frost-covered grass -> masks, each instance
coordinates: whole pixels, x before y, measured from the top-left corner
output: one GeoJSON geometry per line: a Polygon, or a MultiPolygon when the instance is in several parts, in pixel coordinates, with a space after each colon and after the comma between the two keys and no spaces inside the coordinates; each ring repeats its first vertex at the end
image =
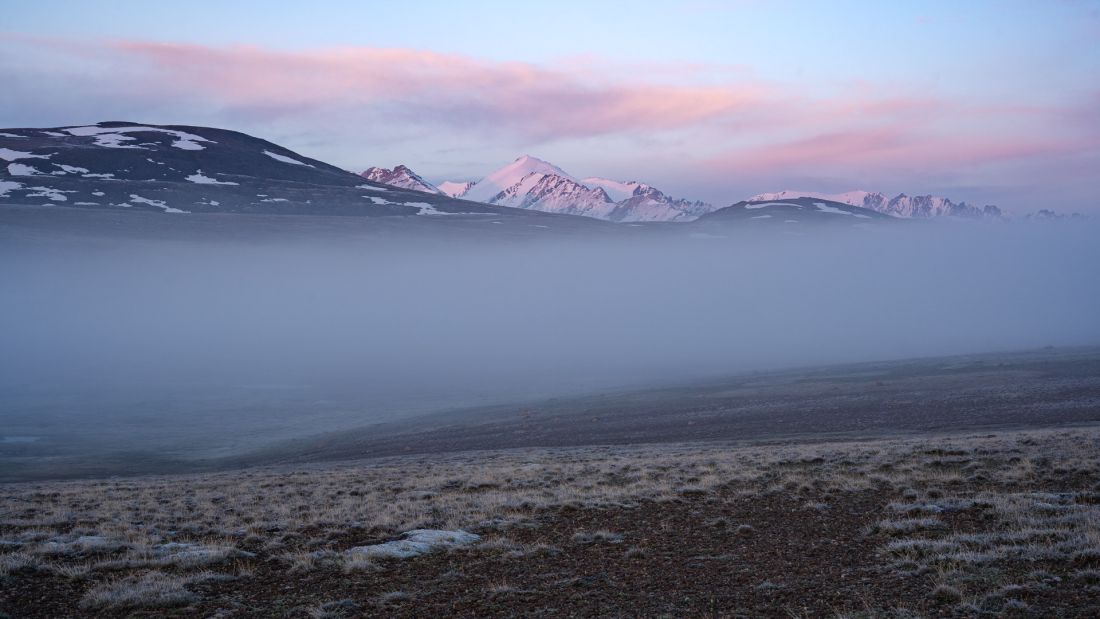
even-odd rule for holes
{"type": "Polygon", "coordinates": [[[1100,453],[1089,433],[1067,434],[1065,444],[1049,440],[1053,435],[1039,437],[1020,435],[1016,446],[993,449],[980,445],[960,453],[938,453],[924,464],[938,473],[924,478],[934,484],[907,492],[905,498],[918,500],[889,502],[887,510],[897,513],[927,516],[882,520],[874,530],[892,539],[881,547],[882,556],[895,559],[900,571],[939,573],[940,583],[930,595],[936,602],[955,605],[960,613],[997,615],[1030,610],[1026,603],[1016,598],[1049,588],[1051,582],[1061,582],[1066,578],[1052,575],[1049,570],[1072,571],[1068,576],[1094,594],[1100,594],[1100,587],[1089,583],[1091,570],[1100,566],[1100,495],[1100,453]],[[966,512],[970,523],[960,531],[948,525],[952,513],[966,512]]]}
{"type": "Polygon", "coordinates": [[[92,609],[161,608],[185,605],[198,598],[185,587],[194,579],[165,574],[161,572],[154,571],[107,582],[94,586],[82,598],[80,604],[83,608],[92,609]]]}
{"type": "MultiPolygon", "coordinates": [[[[877,540],[883,569],[936,574],[940,593],[928,592],[937,603],[989,605],[986,595],[1008,601],[1013,586],[1028,587],[1028,581],[1013,581],[1021,566],[1049,571],[1059,569],[1083,587],[1095,587],[1100,567],[1100,450],[1096,450],[1100,429],[939,438],[756,447],[705,444],[524,450],[394,458],[327,465],[252,469],[214,474],[0,485],[0,578],[35,572],[81,583],[86,609],[163,607],[190,604],[198,594],[189,586],[216,573],[246,578],[252,565],[270,560],[291,573],[331,570],[358,578],[383,569],[393,560],[347,552],[364,538],[397,540],[414,528],[505,532],[544,509],[564,506],[613,508],[705,497],[721,492],[744,498],[778,495],[827,519],[845,495],[871,496],[881,505],[880,521],[864,533],[877,540]],[[958,515],[966,513],[970,525],[959,529],[958,515]]],[[[519,560],[533,560],[583,546],[623,544],[623,552],[645,561],[630,532],[578,530],[549,546],[516,544],[500,538],[484,539],[461,552],[496,553],[519,560]]],[[[716,535],[757,536],[752,526],[724,521],[710,523],[716,535]]]]}

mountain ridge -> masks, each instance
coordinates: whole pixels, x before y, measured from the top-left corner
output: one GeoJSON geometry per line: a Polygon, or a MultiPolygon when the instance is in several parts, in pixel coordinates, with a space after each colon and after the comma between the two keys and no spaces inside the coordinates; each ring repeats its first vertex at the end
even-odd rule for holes
{"type": "Polygon", "coordinates": [[[371,167],[359,174],[365,179],[382,184],[428,193],[443,194],[441,190],[421,177],[406,166],[400,164],[391,169],[376,167],[371,167]]]}
{"type": "Polygon", "coordinates": [[[904,219],[859,206],[818,198],[801,196],[793,199],[763,200],[745,200],[701,216],[691,224],[699,227],[716,226],[721,227],[732,224],[742,227],[748,225],[779,228],[796,233],[807,224],[816,225],[820,224],[849,226],[861,228],[881,223],[904,222],[904,219]]]}
{"type": "Polygon", "coordinates": [[[988,218],[997,219],[1006,217],[994,204],[977,207],[964,202],[954,202],[947,198],[928,195],[920,195],[910,196],[902,192],[893,198],[887,198],[885,193],[859,190],[833,194],[792,190],[762,193],[748,198],[747,202],[753,202],[792,199],[803,197],[827,200],[865,208],[882,213],[904,218],[927,218],[945,216],[968,218],[988,218]]]}
{"type": "Polygon", "coordinates": [[[530,155],[523,155],[474,182],[443,181],[438,187],[443,195],[497,205],[563,214],[578,215],[619,223],[648,222],[690,221],[717,208],[705,202],[674,198],[647,184],[636,181],[621,182],[599,177],[576,178],[554,164],[530,155]]]}

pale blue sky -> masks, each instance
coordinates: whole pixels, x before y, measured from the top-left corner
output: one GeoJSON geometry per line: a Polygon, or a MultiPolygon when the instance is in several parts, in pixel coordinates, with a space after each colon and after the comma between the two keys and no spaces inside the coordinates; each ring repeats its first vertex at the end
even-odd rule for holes
{"type": "MultiPolygon", "coordinates": [[[[1098,160],[1094,134],[1067,150],[1036,142],[1047,136],[1063,145],[1095,118],[1100,94],[1100,1],[1019,1],[892,2],[841,0],[826,2],[765,1],[613,2],[239,2],[66,1],[5,2],[0,33],[0,77],[17,80],[20,91],[0,96],[0,124],[58,125],[135,114],[150,122],[211,121],[291,142],[287,145],[347,167],[406,162],[432,177],[472,177],[523,152],[534,151],[578,175],[631,175],[691,197],[730,202],[742,192],[786,188],[838,190],[852,185],[891,192],[951,192],[969,200],[995,202],[1021,194],[1021,173],[1047,176],[1050,169],[1076,169],[1064,198],[1097,192],[1096,181],[1081,174],[1098,160]],[[724,173],[719,162],[745,160],[721,151],[710,130],[645,131],[645,127],[558,139],[544,135],[509,135],[409,122],[407,131],[379,111],[347,118],[340,130],[308,117],[314,110],[262,121],[222,103],[192,114],[194,108],[137,107],[113,100],[101,89],[72,82],[80,54],[58,61],[56,41],[108,43],[112,40],[187,43],[208,47],[245,46],[306,54],[337,48],[398,48],[466,58],[497,68],[504,63],[519,63],[540,69],[587,67],[603,83],[628,81],[666,86],[761,88],[781,91],[783,101],[802,100],[795,119],[804,119],[813,108],[905,98],[949,104],[955,111],[935,118],[939,138],[979,122],[985,140],[1004,127],[1014,142],[975,150],[998,152],[996,161],[975,161],[973,173],[939,167],[932,161],[915,161],[910,173],[863,164],[858,169],[818,171],[809,166],[749,173],[734,165],[724,173]],[[56,100],[65,85],[88,89],[80,119],[64,117],[73,111],[56,100]],[[956,110],[987,106],[1020,108],[985,116],[956,110]],[[699,154],[691,169],[669,168],[668,159],[680,161],[699,154]],[[1027,162],[1000,155],[1004,150],[1027,150],[1027,162]],[[51,44],[27,43],[27,35],[47,39],[51,44]],[[362,128],[372,120],[386,127],[362,128]],[[709,173],[697,171],[705,158],[709,173]]],[[[848,131],[851,125],[795,126],[765,135],[730,134],[729,149],[754,149],[848,131]]],[[[906,117],[891,117],[910,131],[925,131],[906,117]]],[[[724,127],[742,121],[726,117],[724,127]]]]}
{"type": "Polygon", "coordinates": [[[970,91],[980,97],[985,89],[971,78],[980,77],[1000,86],[1080,88],[1084,71],[1100,71],[1100,1],[1036,0],[892,2],[857,0],[806,1],[704,0],[675,3],[664,1],[599,2],[439,1],[407,2],[315,1],[310,3],[261,0],[165,2],[134,0],[91,2],[84,0],[37,0],[33,2],[7,2],[2,31],[51,35],[111,37],[224,45],[239,44],[294,50],[347,46],[418,48],[493,59],[539,62],[585,54],[630,61],[685,61],[744,64],[765,79],[837,82],[848,80],[912,80],[970,91]],[[1010,63],[1012,75],[1003,75],[1005,65],[1010,63]]]}

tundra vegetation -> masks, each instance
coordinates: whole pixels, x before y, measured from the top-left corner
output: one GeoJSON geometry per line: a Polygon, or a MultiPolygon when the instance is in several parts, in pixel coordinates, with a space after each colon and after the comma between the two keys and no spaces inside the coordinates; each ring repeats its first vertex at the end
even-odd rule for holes
{"type": "Polygon", "coordinates": [[[1085,428],[839,442],[756,445],[693,444],[488,451],[291,467],[271,467],[207,474],[0,485],[0,610],[16,617],[122,616],[146,611],[169,615],[318,617],[459,615],[580,614],[845,616],[1096,616],[1100,609],[1100,428],[1085,428]],[[418,528],[473,533],[409,556],[361,550],[399,540],[418,528]]]}

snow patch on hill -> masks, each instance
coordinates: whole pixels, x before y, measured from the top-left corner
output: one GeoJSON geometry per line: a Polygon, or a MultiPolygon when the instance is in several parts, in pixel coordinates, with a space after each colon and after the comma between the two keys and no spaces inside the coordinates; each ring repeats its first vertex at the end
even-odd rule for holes
{"type": "Polygon", "coordinates": [[[164,201],[145,198],[139,195],[134,194],[130,194],[130,202],[141,203],[156,207],[163,209],[165,213],[186,213],[190,212],[167,206],[167,205],[164,201]]]}
{"type": "Polygon", "coordinates": [[[7,197],[10,191],[22,189],[23,185],[17,182],[11,181],[0,180],[0,197],[7,197]]]}
{"type": "Polygon", "coordinates": [[[202,150],[206,148],[198,142],[215,143],[203,137],[181,131],[157,127],[139,126],[107,127],[95,126],[73,127],[64,129],[65,132],[73,136],[94,137],[97,145],[109,148],[142,148],[141,146],[123,144],[123,142],[135,140],[136,138],[124,134],[140,132],[148,132],[169,134],[177,138],[170,146],[184,150],[202,150]]]}
{"type": "Polygon", "coordinates": [[[239,185],[236,182],[220,181],[202,174],[202,169],[196,171],[196,173],[185,177],[187,181],[198,184],[219,185],[239,185]]]}
{"type": "Polygon", "coordinates": [[[12,176],[32,176],[45,175],[45,173],[29,165],[18,163],[12,163],[7,166],[8,173],[12,176]]]}
{"type": "Polygon", "coordinates": [[[50,200],[55,201],[66,201],[69,199],[63,194],[68,193],[74,193],[74,191],[66,191],[48,187],[39,186],[28,188],[32,191],[37,192],[25,194],[27,198],[36,197],[45,197],[50,200]]]}
{"type": "Polygon", "coordinates": [[[52,155],[38,155],[27,152],[18,151],[6,148],[0,148],[0,159],[8,161],[15,161],[20,159],[35,158],[47,159],[52,155]]]}
{"type": "Polygon", "coordinates": [[[273,159],[285,163],[313,168],[314,166],[297,160],[290,157],[266,150],[262,153],[273,159]]]}

